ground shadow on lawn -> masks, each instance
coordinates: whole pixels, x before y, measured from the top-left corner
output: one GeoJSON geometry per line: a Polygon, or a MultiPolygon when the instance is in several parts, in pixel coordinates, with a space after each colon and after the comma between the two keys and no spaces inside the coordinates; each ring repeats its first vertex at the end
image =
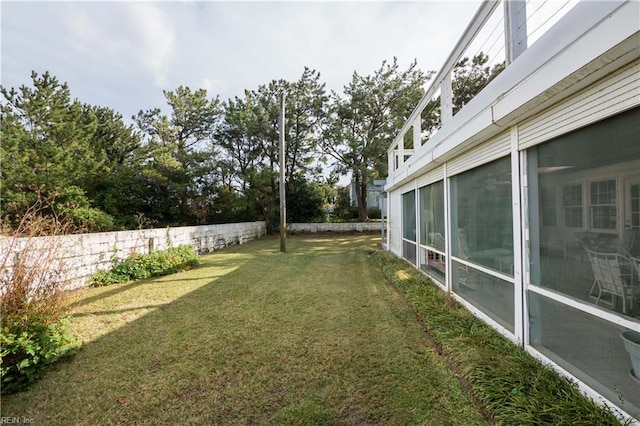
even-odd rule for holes
{"type": "Polygon", "coordinates": [[[137,307],[108,309],[104,298],[117,296],[128,302],[128,291],[163,292],[170,286],[190,286],[187,293],[163,303],[138,302],[144,314],[86,344],[74,358],[54,366],[31,390],[4,398],[1,415],[28,417],[41,424],[97,424],[126,422],[156,424],[176,422],[214,424],[462,424],[481,424],[485,423],[452,374],[430,346],[406,303],[386,282],[368,257],[377,242],[376,236],[290,236],[286,255],[277,251],[278,239],[267,238],[204,256],[203,266],[174,276],[145,281],[144,287],[129,287],[100,298],[88,295],[82,310],[95,315],[126,317],[137,307]]]}

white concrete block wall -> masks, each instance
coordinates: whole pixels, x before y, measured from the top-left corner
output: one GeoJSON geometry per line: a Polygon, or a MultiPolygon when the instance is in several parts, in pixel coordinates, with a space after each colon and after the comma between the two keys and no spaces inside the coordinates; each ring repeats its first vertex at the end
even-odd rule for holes
{"type": "Polygon", "coordinates": [[[57,271],[58,280],[68,281],[68,288],[78,288],[88,284],[88,280],[96,271],[110,269],[112,265],[112,259],[117,258],[120,262],[134,253],[145,254],[151,250],[166,250],[169,246],[192,245],[198,254],[204,254],[231,245],[244,243],[266,235],[266,222],[254,222],[153,229],[69,235],[55,237],[27,238],[16,239],[0,236],[0,276],[7,277],[11,272],[17,256],[29,256],[25,259],[36,259],[44,253],[55,254],[48,257],[47,267],[52,271],[57,271]],[[150,248],[150,239],[154,242],[150,248]]]}
{"type": "Polygon", "coordinates": [[[380,222],[354,222],[352,223],[292,223],[287,225],[288,230],[291,232],[308,232],[312,233],[321,232],[380,232],[382,226],[380,222]]]}

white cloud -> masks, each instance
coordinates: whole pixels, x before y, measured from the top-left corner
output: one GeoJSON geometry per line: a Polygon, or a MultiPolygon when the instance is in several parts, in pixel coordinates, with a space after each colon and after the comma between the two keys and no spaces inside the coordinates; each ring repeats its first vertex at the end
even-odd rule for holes
{"type": "Polygon", "coordinates": [[[378,68],[383,60],[397,56],[401,66],[406,67],[415,57],[423,71],[439,68],[478,6],[479,0],[471,2],[244,2],[3,2],[0,29],[2,33],[2,84],[12,86],[28,83],[31,69],[41,72],[49,70],[61,80],[69,83],[73,95],[85,102],[112,107],[129,117],[140,109],[166,106],[160,89],[172,90],[181,85],[206,88],[211,96],[220,95],[221,99],[242,95],[245,89],[253,90],[273,79],[298,79],[305,65],[318,70],[329,89],[340,90],[349,81],[354,70],[366,75],[378,68]]]}
{"type": "Polygon", "coordinates": [[[129,28],[135,37],[132,41],[132,46],[136,54],[153,75],[155,84],[159,87],[165,86],[167,82],[167,75],[175,53],[175,29],[170,17],[165,11],[161,9],[161,4],[142,2],[123,3],[127,9],[126,13],[129,23],[129,28]]]}
{"type": "Polygon", "coordinates": [[[207,90],[208,97],[215,97],[215,95],[219,93],[223,90],[225,86],[225,82],[223,80],[214,78],[203,78],[200,84],[200,88],[207,90]]]}

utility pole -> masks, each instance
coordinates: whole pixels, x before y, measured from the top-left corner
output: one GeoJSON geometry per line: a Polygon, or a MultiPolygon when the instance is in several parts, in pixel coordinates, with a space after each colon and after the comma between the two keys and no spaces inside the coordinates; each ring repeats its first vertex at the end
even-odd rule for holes
{"type": "Polygon", "coordinates": [[[285,179],[285,163],[286,165],[285,156],[285,94],[283,90],[281,95],[280,104],[279,136],[279,149],[280,171],[279,187],[280,201],[280,251],[284,253],[286,250],[286,202],[285,179]]]}

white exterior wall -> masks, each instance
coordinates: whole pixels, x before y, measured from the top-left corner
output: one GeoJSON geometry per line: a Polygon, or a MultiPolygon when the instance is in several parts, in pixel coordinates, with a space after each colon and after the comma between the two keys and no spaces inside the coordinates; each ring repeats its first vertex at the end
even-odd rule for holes
{"type": "MultiPolygon", "coordinates": [[[[640,14],[640,2],[630,1],[591,2],[586,1],[577,5],[564,17],[501,73],[460,111],[396,170],[387,179],[386,191],[391,191],[428,171],[523,122],[531,119],[565,100],[570,100],[579,92],[637,59],[640,54],[640,22],[637,18],[640,14]]],[[[617,112],[630,108],[634,101],[633,93],[623,88],[630,98],[622,98],[617,112]]],[[[581,122],[580,127],[589,123],[581,122]]]]}
{"type": "Polygon", "coordinates": [[[538,144],[563,134],[624,111],[638,105],[640,98],[640,62],[636,61],[616,71],[570,98],[553,106],[534,117],[519,124],[519,148],[524,149],[538,144]]]}
{"type": "MultiPolygon", "coordinates": [[[[526,221],[528,216],[526,166],[523,162],[526,149],[636,107],[640,105],[640,2],[620,2],[585,2],[580,4],[502,73],[396,170],[391,171],[386,188],[392,201],[389,220],[397,226],[390,226],[390,250],[401,258],[402,227],[401,193],[408,187],[421,187],[434,181],[439,170],[444,169],[444,179],[502,157],[511,156],[512,169],[517,175],[513,182],[514,217],[514,277],[508,281],[514,283],[515,297],[515,334],[507,330],[481,310],[454,294],[472,312],[509,338],[524,345],[531,353],[578,382],[581,389],[596,400],[614,407],[618,401],[605,398],[529,344],[529,315],[526,294],[532,292],[616,325],[640,332],[640,324],[635,320],[614,314],[588,303],[574,300],[541,287],[528,284],[528,230],[526,221]]],[[[615,174],[633,173],[633,165],[623,164],[617,166],[615,174]]],[[[451,290],[451,256],[447,256],[447,289],[451,290]]],[[[622,419],[630,418],[621,412],[622,419]]],[[[449,212],[446,222],[451,220],[449,212]]]]}
{"type": "MultiPolygon", "coordinates": [[[[402,184],[389,192],[391,198],[389,248],[396,256],[402,258],[402,211],[401,194],[411,187],[421,187],[436,180],[440,169],[444,164],[446,172],[442,177],[446,179],[497,159],[512,155],[519,161],[519,156],[529,148],[634,107],[640,107],[640,60],[635,60],[567,99],[552,106],[534,117],[512,126],[513,132],[505,132],[489,139],[437,166],[425,173],[409,175],[410,180],[404,180],[402,184]],[[620,104],[612,103],[611,99],[620,93],[621,87],[626,91],[620,104]],[[584,115],[579,112],[584,110],[583,105],[588,105],[590,114],[584,115]],[[512,153],[510,149],[511,143],[518,149],[512,153]]],[[[615,399],[607,399],[529,344],[529,316],[526,298],[527,291],[534,292],[620,326],[640,332],[640,325],[637,320],[622,318],[582,301],[577,302],[539,287],[528,285],[528,271],[522,270],[510,282],[514,283],[515,296],[518,301],[515,307],[515,333],[510,332],[480,309],[454,293],[454,297],[477,316],[492,326],[514,342],[523,343],[528,351],[563,374],[575,380],[583,391],[597,401],[603,402],[612,407],[616,406],[615,399]]],[[[521,243],[514,240],[514,265],[527,265],[530,260],[526,257],[528,232],[523,226],[516,230],[522,237],[521,243]]],[[[638,161],[616,164],[615,171],[610,166],[600,171],[602,178],[637,173],[638,161]]],[[[516,214],[523,218],[528,215],[526,204],[516,208],[516,214]]],[[[563,232],[575,233],[575,229],[568,231],[562,228],[555,228],[551,231],[559,238],[563,236],[563,232]]],[[[516,190],[514,199],[527,196],[524,184],[516,190]]],[[[526,174],[526,165],[519,162],[522,172],[526,174]]],[[[629,419],[628,415],[620,411],[621,419],[629,419]]],[[[448,288],[451,292],[450,273],[447,277],[448,288]]],[[[596,179],[600,176],[592,173],[589,178],[596,179]]],[[[550,231],[542,228],[541,233],[550,231]]],[[[624,227],[620,220],[619,227],[624,227]]],[[[416,217],[419,221],[419,210],[416,217]]]]}
{"type": "Polygon", "coordinates": [[[308,232],[312,233],[321,232],[380,232],[382,226],[381,222],[352,222],[350,223],[292,223],[287,225],[288,230],[292,232],[308,232]]]}
{"type": "Polygon", "coordinates": [[[401,192],[399,189],[390,193],[388,198],[389,202],[388,233],[389,250],[399,257],[402,255],[402,224],[401,205],[402,201],[401,192]]]}
{"type": "Polygon", "coordinates": [[[87,285],[88,278],[98,270],[106,270],[112,268],[112,259],[124,260],[132,254],[146,254],[153,250],[164,250],[171,246],[192,245],[198,254],[204,254],[230,245],[241,244],[260,237],[266,234],[266,222],[240,223],[140,230],[68,235],[55,237],[25,238],[16,239],[4,237],[0,240],[2,274],[9,274],[17,256],[27,256],[34,260],[44,255],[51,268],[62,269],[58,277],[60,281],[68,280],[68,288],[77,288],[87,285]],[[54,256],[42,254],[53,250],[54,256]]]}

